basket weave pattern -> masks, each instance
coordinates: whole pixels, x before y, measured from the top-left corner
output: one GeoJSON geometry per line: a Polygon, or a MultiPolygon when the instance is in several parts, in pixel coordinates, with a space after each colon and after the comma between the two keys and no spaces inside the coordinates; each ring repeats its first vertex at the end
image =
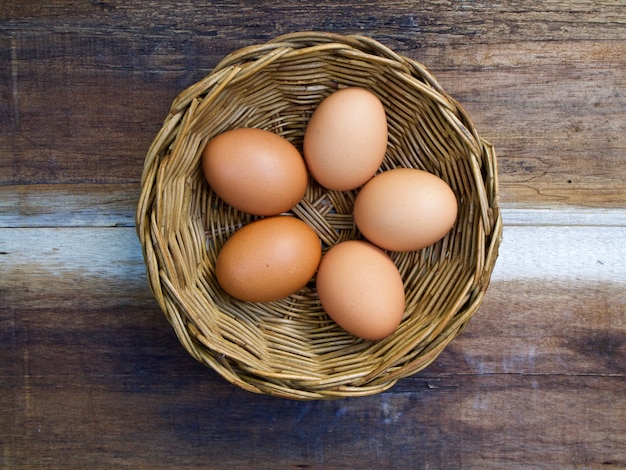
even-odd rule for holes
{"type": "MultiPolygon", "coordinates": [[[[150,288],[183,346],[193,357],[217,371],[229,381],[249,391],[296,399],[321,399],[374,394],[391,388],[398,380],[418,372],[430,364],[469,321],[484,297],[496,261],[502,227],[499,209],[496,160],[493,146],[479,137],[468,115],[421,64],[399,55],[370,38],[322,33],[293,33],[261,45],[244,48],[226,57],[207,77],[181,93],[172,104],[170,112],[150,148],[145,161],[136,223],[146,265],[150,288]],[[319,103],[333,91],[346,86],[361,86],[376,93],[386,108],[389,131],[388,151],[380,171],[400,166],[427,170],[447,182],[458,197],[459,215],[451,233],[434,245],[417,252],[390,254],[402,274],[406,293],[406,307],[403,321],[394,334],[375,343],[350,336],[327,317],[318,300],[313,282],[296,294],[276,302],[257,304],[239,301],[224,294],[215,280],[214,267],[219,249],[233,232],[255,218],[230,207],[214,194],[204,179],[200,163],[202,150],[210,138],[236,127],[259,127],[282,135],[300,149],[308,120],[319,103]]],[[[352,219],[352,208],[357,191],[339,192],[326,190],[312,180],[303,199],[291,212],[309,224],[321,238],[325,249],[343,240],[361,238],[352,219]]]]}

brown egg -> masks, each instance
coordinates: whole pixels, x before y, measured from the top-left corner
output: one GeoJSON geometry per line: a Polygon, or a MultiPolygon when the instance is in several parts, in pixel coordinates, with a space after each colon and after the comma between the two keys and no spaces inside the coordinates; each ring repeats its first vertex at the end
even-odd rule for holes
{"type": "Polygon", "coordinates": [[[399,168],[382,172],[369,181],[360,191],[356,198],[353,210],[355,223],[365,238],[383,249],[400,252],[415,251],[433,244],[445,236],[450,230],[456,220],[458,209],[457,200],[453,191],[444,181],[435,175],[425,171],[409,168],[399,168]]]}
{"type": "Polygon", "coordinates": [[[363,184],[374,175],[383,161],[387,148],[388,130],[385,110],[379,98],[373,93],[363,88],[349,87],[335,92],[324,99],[314,112],[307,126],[304,137],[303,152],[309,170],[316,181],[327,189],[343,191],[355,189],[363,184]]]}
{"type": "Polygon", "coordinates": [[[308,175],[306,165],[301,155],[294,145],[286,139],[272,132],[255,128],[239,128],[222,133],[210,140],[205,148],[202,158],[203,171],[210,186],[224,201],[237,209],[251,214],[263,216],[276,215],[289,210],[295,206],[304,195],[308,182],[308,175]]]}
{"type": "Polygon", "coordinates": [[[278,300],[298,291],[310,281],[318,266],[321,258],[321,243],[316,233],[305,222],[290,216],[275,216],[258,220],[243,227],[234,233],[226,242],[220,251],[216,263],[216,277],[220,285],[227,293],[236,298],[254,302],[265,302],[278,300]]]}
{"type": "Polygon", "coordinates": [[[393,333],[401,321],[405,304],[405,296],[403,282],[399,272],[392,260],[384,251],[365,241],[351,240],[334,245],[323,257],[317,273],[316,284],[320,301],[323,308],[334,321],[353,335],[366,339],[375,340],[381,339],[393,333]]]}

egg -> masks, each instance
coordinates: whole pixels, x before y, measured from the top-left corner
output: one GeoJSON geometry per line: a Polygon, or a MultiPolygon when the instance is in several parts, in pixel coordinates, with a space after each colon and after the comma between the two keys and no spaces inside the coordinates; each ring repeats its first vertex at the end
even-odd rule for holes
{"type": "Polygon", "coordinates": [[[353,214],[356,225],[363,236],[371,242],[384,249],[398,252],[415,251],[433,244],[445,236],[453,226],[457,216],[458,206],[456,197],[450,186],[434,174],[414,168],[397,168],[379,173],[361,188],[355,200],[353,214]]]}
{"type": "Polygon", "coordinates": [[[348,87],[335,92],[326,97],[315,110],[306,127],[303,143],[303,154],[310,173],[318,183],[328,189],[342,191],[352,190],[362,185],[374,175],[384,159],[387,147],[388,131],[385,109],[377,96],[369,90],[358,87],[348,87]]]}
{"type": "Polygon", "coordinates": [[[215,272],[216,279],[225,292],[241,300],[256,302],[266,302],[278,300],[296,292],[305,286],[313,277],[321,259],[321,242],[314,230],[301,220],[287,215],[281,215],[256,220],[234,232],[221,248],[216,261],[215,272]]]}
{"type": "Polygon", "coordinates": [[[227,203],[237,209],[254,215],[265,216],[276,215],[291,209],[298,203],[305,193],[308,182],[308,173],[303,157],[295,146],[282,136],[266,130],[254,128],[238,128],[217,135],[208,142],[202,154],[202,168],[207,181],[215,193],[227,203]]]}
{"type": "Polygon", "coordinates": [[[405,300],[404,286],[400,273],[390,257],[379,248],[366,241],[360,240],[348,240],[337,244],[330,248],[322,258],[316,278],[316,286],[321,305],[328,315],[339,325],[351,334],[364,339],[375,340],[385,338],[394,332],[400,323],[404,312],[405,300]]]}

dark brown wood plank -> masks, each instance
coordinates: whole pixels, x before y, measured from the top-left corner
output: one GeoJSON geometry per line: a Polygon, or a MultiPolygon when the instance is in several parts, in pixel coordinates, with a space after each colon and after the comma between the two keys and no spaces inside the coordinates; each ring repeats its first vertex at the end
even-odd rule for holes
{"type": "Polygon", "coordinates": [[[494,281],[481,310],[466,329],[446,351],[436,366],[431,368],[427,374],[455,370],[462,364],[475,374],[511,374],[563,376],[601,376],[626,378],[626,305],[624,297],[624,277],[621,282],[585,282],[548,279],[494,281]]]}
{"type": "MultiPolygon", "coordinates": [[[[329,468],[350,468],[356,461],[369,467],[394,461],[400,468],[431,467],[542,468],[586,466],[593,469],[609,463],[618,468],[626,464],[624,366],[608,374],[605,366],[588,373],[578,362],[588,356],[598,364],[620,357],[609,347],[563,332],[564,340],[576,339],[558,359],[570,365],[570,372],[546,372],[542,365],[544,352],[533,334],[541,325],[525,330],[526,319],[512,313],[504,316],[497,302],[487,301],[466,332],[445,351],[431,368],[377,396],[328,402],[296,402],[249,394],[229,384],[191,359],[178,345],[162,317],[148,305],[126,311],[93,307],[58,310],[24,310],[13,317],[9,336],[2,339],[3,364],[0,411],[13,419],[0,429],[0,436],[7,447],[2,461],[10,468],[25,468],[47,464],[55,467],[78,468],[88,461],[91,465],[163,468],[192,468],[211,460],[213,468],[274,468],[279,461],[282,467],[329,468]],[[503,361],[491,370],[478,366],[484,354],[494,359],[501,355],[503,361]],[[534,344],[536,357],[529,357],[528,350],[534,344]]],[[[600,301],[607,290],[578,284],[588,292],[589,304],[600,301]]],[[[510,285],[495,285],[490,298],[508,296],[510,285]]],[[[512,300],[522,303],[525,292],[519,292],[512,300]]],[[[532,302],[531,309],[542,310],[541,302],[532,302]]]]}
{"type": "Polygon", "coordinates": [[[438,74],[449,91],[464,105],[479,127],[483,137],[497,143],[502,201],[524,204],[578,205],[592,207],[622,207],[626,196],[622,182],[626,180],[626,170],[619,156],[626,147],[622,110],[625,105],[626,50],[624,43],[580,41],[575,46],[565,43],[522,43],[485,47],[468,46],[467,55],[475,54],[476,65],[466,68],[452,56],[449,68],[455,72],[438,74]]]}
{"type": "MultiPolygon", "coordinates": [[[[625,465],[623,396],[615,391],[624,387],[624,378],[588,377],[533,377],[501,374],[484,378],[455,377],[432,381],[411,378],[411,393],[390,392],[372,397],[325,402],[286,402],[265,396],[248,397],[244,391],[232,389],[208,375],[180,377],[145,373],[141,382],[117,375],[109,386],[91,383],[65,382],[36,387],[11,406],[24,411],[12,424],[13,434],[1,436],[9,446],[3,457],[10,468],[54,467],[81,468],[86,464],[97,467],[136,468],[197,468],[204,465],[214,468],[352,468],[356,464],[372,467],[392,464],[398,468],[555,468],[620,468],[625,465]]],[[[11,396],[13,391],[0,386],[4,396],[11,396]]]]}
{"type": "Polygon", "coordinates": [[[61,1],[45,8],[27,3],[5,9],[1,36],[4,109],[1,115],[0,147],[12,149],[11,156],[1,161],[0,178],[6,184],[61,182],[138,182],[144,155],[176,93],[207,74],[220,58],[245,44],[258,43],[293,29],[313,29],[366,33],[428,66],[448,91],[466,106],[484,137],[494,142],[499,153],[503,200],[535,204],[567,204],[620,207],[626,195],[626,168],[620,163],[626,141],[621,114],[626,105],[624,77],[626,73],[624,37],[626,17],[618,2],[561,4],[557,7],[537,2],[502,6],[497,10],[478,2],[464,6],[437,2],[423,6],[404,1],[382,9],[369,2],[351,6],[349,18],[341,14],[346,7],[292,2],[272,7],[251,8],[242,3],[200,10],[182,5],[158,8],[112,2],[69,7],[61,1]],[[250,14],[246,34],[232,17],[250,14]],[[278,16],[292,19],[285,23],[278,22],[278,16]]]}

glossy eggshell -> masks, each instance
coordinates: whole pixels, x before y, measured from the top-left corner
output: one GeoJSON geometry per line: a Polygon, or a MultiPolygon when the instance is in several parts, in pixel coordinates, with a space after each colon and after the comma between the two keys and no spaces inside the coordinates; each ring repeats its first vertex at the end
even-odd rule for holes
{"type": "Polygon", "coordinates": [[[400,323],[404,312],[405,300],[404,286],[400,273],[390,257],[382,250],[365,241],[351,240],[334,245],[323,257],[317,273],[316,284],[321,305],[330,317],[345,330],[356,336],[370,340],[379,340],[393,333],[400,323]]]}
{"type": "Polygon", "coordinates": [[[303,157],[294,145],[282,136],[266,130],[254,128],[238,128],[219,134],[207,143],[202,156],[202,166],[204,174],[211,188],[227,203],[237,209],[251,214],[263,216],[276,215],[291,209],[300,201],[306,190],[308,182],[308,173],[303,157]]]}
{"type": "Polygon", "coordinates": [[[303,145],[304,158],[311,174],[320,185],[332,190],[344,191],[354,189],[362,185],[374,175],[384,159],[387,147],[388,131],[385,110],[379,98],[373,93],[363,88],[349,87],[335,92],[325,98],[315,110],[306,128],[303,145]]]}
{"type": "Polygon", "coordinates": [[[296,292],[305,286],[313,277],[321,259],[321,243],[316,233],[305,222],[290,216],[275,216],[258,220],[247,225],[238,230],[229,238],[221,249],[216,260],[215,274],[219,284],[230,295],[241,300],[256,302],[266,302],[278,300],[296,292]]]}
{"type": "Polygon", "coordinates": [[[450,231],[457,217],[458,205],[454,192],[444,181],[435,175],[418,169],[406,168],[399,168],[382,172],[374,177],[362,188],[356,197],[353,212],[355,223],[365,238],[383,249],[400,252],[415,251],[433,244],[442,238],[450,231]]]}

